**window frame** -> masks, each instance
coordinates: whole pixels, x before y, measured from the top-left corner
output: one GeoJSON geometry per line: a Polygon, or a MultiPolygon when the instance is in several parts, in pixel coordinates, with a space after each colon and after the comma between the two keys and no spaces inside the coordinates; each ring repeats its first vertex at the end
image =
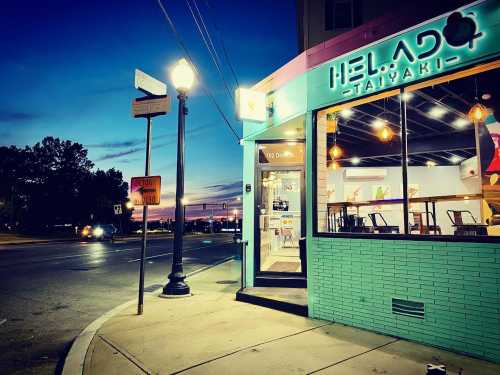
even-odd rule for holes
{"type": "Polygon", "coordinates": [[[333,232],[318,232],[318,201],[317,196],[318,192],[317,179],[317,113],[333,106],[347,106],[358,101],[369,102],[373,101],[377,98],[389,96],[391,92],[399,91],[399,95],[417,90],[431,85],[475,75],[484,72],[500,68],[500,56],[475,65],[449,71],[407,84],[403,84],[369,94],[333,103],[311,111],[312,137],[311,157],[312,165],[311,181],[312,193],[312,237],[341,238],[375,239],[386,240],[402,240],[448,242],[496,243],[500,243],[500,236],[459,236],[455,235],[417,234],[409,233],[408,186],[407,161],[407,135],[406,102],[400,99],[400,117],[402,134],[401,149],[403,194],[403,213],[404,233],[396,234],[333,232]]]}

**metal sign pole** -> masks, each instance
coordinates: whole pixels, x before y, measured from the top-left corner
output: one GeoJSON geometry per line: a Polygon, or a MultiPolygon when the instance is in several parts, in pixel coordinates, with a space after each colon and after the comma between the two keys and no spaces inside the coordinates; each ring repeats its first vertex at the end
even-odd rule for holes
{"type": "MultiPolygon", "coordinates": [[[[146,252],[147,242],[147,230],[148,210],[148,206],[144,204],[143,209],[143,234],[141,254],[140,267],[139,289],[138,306],[138,315],[142,315],[143,311],[144,299],[144,285],[145,263],[146,252]]],[[[152,125],[151,116],[147,116],[147,129],[146,152],[145,177],[150,175],[150,167],[151,145],[151,129],[152,125]]]]}

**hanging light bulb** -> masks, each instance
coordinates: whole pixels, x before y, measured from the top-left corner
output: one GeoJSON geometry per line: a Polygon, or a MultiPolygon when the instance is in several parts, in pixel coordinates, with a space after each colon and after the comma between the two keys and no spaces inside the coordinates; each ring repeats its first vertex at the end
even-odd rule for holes
{"type": "Polygon", "coordinates": [[[476,76],[474,81],[475,87],[475,98],[476,104],[473,105],[470,109],[468,113],[468,116],[471,121],[476,125],[480,123],[485,121],[488,115],[488,109],[483,105],[479,103],[478,94],[478,81],[476,76]]]}
{"type": "Polygon", "coordinates": [[[340,158],[343,154],[343,150],[337,144],[333,144],[335,145],[329,150],[329,152],[331,159],[336,159],[340,158]]]}
{"type": "Polygon", "coordinates": [[[389,126],[385,125],[378,131],[377,135],[379,139],[383,142],[387,142],[391,141],[394,135],[394,133],[392,129],[389,126]]]}
{"type": "Polygon", "coordinates": [[[468,112],[468,116],[471,121],[475,124],[477,124],[485,121],[488,115],[488,109],[483,105],[479,103],[474,104],[468,112]]]}

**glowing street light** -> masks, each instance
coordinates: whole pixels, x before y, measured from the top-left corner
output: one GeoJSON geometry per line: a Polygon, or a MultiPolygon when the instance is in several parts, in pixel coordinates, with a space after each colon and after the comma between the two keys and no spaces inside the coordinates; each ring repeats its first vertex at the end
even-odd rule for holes
{"type": "Polygon", "coordinates": [[[195,74],[192,66],[184,58],[179,60],[172,70],[171,75],[172,82],[178,93],[179,104],[178,111],[178,131],[177,154],[176,198],[175,217],[174,246],[172,264],[172,270],[168,277],[169,281],[163,289],[162,295],[167,296],[190,296],[190,287],[184,282],[185,278],[182,261],[183,241],[185,211],[184,209],[187,202],[184,197],[184,156],[185,118],[188,113],[186,105],[187,94],[194,84],[195,78],[195,74]]]}
{"type": "Polygon", "coordinates": [[[174,86],[178,92],[188,93],[192,87],[194,83],[195,77],[194,71],[186,59],[182,58],[177,63],[174,67],[171,72],[171,78],[174,86]]]}

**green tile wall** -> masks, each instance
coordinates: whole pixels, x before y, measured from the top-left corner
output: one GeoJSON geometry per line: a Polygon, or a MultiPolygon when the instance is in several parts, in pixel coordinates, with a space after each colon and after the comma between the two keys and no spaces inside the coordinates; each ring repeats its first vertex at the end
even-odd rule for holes
{"type": "Polygon", "coordinates": [[[311,317],[324,319],[392,335],[500,362],[500,244],[490,244],[445,242],[326,238],[308,237],[308,279],[309,313],[311,317]],[[392,314],[392,298],[406,299],[425,303],[425,319],[392,314]]]}

